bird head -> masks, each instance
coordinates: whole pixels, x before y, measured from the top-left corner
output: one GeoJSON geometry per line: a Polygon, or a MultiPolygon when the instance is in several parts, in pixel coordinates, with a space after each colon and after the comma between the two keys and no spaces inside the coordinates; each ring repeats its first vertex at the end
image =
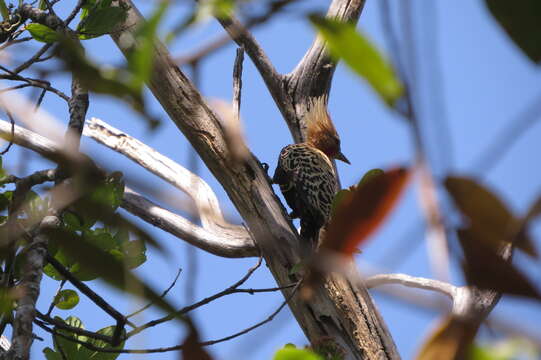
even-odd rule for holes
{"type": "Polygon", "coordinates": [[[307,128],[307,143],[315,147],[323,152],[330,158],[343,161],[350,164],[349,160],[346,157],[341,151],[340,139],[327,110],[324,96],[313,99],[309,104],[308,110],[304,118],[307,128]]]}

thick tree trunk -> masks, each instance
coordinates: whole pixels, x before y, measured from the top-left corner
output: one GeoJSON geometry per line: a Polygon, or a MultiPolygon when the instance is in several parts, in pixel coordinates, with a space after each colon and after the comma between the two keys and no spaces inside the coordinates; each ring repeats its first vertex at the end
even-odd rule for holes
{"type": "MultiPolygon", "coordinates": [[[[174,63],[166,48],[160,44],[156,44],[153,77],[148,86],[177,126],[189,140],[213,174],[220,182],[244,219],[279,286],[289,284],[296,279],[288,274],[289,270],[300,261],[298,235],[286,217],[285,211],[269,184],[265,173],[255,157],[251,158],[242,165],[232,166],[228,158],[228,150],[221,125],[193,85],[174,63]]],[[[334,339],[344,350],[348,359],[399,359],[396,348],[367,291],[340,275],[330,275],[315,291],[314,298],[308,303],[301,300],[299,296],[294,296],[289,305],[299,324],[312,344],[328,339],[334,339]]],[[[120,0],[130,8],[129,15],[121,29],[111,36],[125,55],[129,54],[136,45],[134,30],[144,20],[130,0],[120,0]]],[[[291,290],[286,288],[283,295],[288,296],[291,290]]]]}

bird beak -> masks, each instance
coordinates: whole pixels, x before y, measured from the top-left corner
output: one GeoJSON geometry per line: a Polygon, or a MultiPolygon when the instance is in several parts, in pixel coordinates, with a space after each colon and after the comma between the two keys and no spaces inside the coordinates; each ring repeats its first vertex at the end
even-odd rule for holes
{"type": "Polygon", "coordinates": [[[349,160],[347,158],[342,152],[338,152],[338,153],[335,157],[335,159],[340,160],[348,164],[351,164],[349,160]]]}

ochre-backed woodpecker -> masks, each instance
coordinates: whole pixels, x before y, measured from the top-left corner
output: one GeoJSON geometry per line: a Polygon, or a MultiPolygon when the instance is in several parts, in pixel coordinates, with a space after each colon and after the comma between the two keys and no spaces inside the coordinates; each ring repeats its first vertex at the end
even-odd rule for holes
{"type": "Polygon", "coordinates": [[[316,246],[320,229],[327,223],[330,217],[333,199],[338,189],[335,171],[331,159],[337,159],[349,163],[348,159],[342,154],[340,147],[340,139],[327,111],[325,98],[319,97],[310,103],[304,119],[306,126],[306,142],[286,146],[280,152],[278,164],[273,177],[273,183],[279,184],[282,194],[293,211],[290,215],[291,218],[300,218],[302,238],[312,242],[313,246],[316,246]]]}

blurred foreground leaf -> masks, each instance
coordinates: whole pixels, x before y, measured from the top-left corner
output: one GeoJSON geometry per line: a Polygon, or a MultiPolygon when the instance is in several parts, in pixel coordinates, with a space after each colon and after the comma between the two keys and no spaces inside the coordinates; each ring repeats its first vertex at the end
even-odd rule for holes
{"type": "MultiPolygon", "coordinates": [[[[474,179],[466,177],[451,176],[445,179],[445,185],[449,193],[457,206],[465,217],[470,236],[477,234],[473,238],[482,241],[496,251],[506,243],[517,240],[517,237],[521,231],[521,220],[517,218],[510,212],[505,204],[491,191],[479,183],[474,179]]],[[[536,258],[537,252],[533,242],[524,232],[520,240],[515,242],[517,248],[536,258]]]]}
{"type": "Polygon", "coordinates": [[[296,348],[295,346],[290,345],[286,345],[285,347],[277,351],[272,360],[323,360],[323,358],[313,352],[309,350],[296,348]]]}
{"type": "MultiPolygon", "coordinates": [[[[79,38],[83,40],[90,39],[110,33],[114,28],[116,26],[125,20],[127,14],[126,10],[120,7],[108,6],[110,7],[94,8],[86,13],[87,14],[78,26],[79,38]]],[[[101,1],[101,3],[105,3],[105,1],[101,1]]]]}
{"type": "Polygon", "coordinates": [[[535,63],[541,64],[541,1],[537,0],[522,0],[518,1],[500,0],[485,0],[488,9],[518,47],[535,63]]]}
{"type": "Polygon", "coordinates": [[[90,242],[83,236],[78,236],[74,233],[61,228],[55,228],[51,229],[47,229],[46,234],[50,239],[54,239],[58,244],[59,250],[77,261],[82,271],[87,271],[96,274],[101,278],[113,286],[121,290],[146,299],[154,303],[167,313],[175,312],[175,308],[166,301],[148,285],[138,277],[126,268],[125,264],[114,256],[90,242]]]}
{"type": "Polygon", "coordinates": [[[367,81],[377,93],[391,108],[395,103],[403,94],[403,87],[400,81],[396,75],[390,63],[384,58],[376,47],[363,35],[356,31],[354,24],[346,23],[312,14],[310,18],[311,23],[315,26],[321,36],[327,41],[331,54],[336,58],[341,58],[356,73],[367,81]]]}
{"type": "Polygon", "coordinates": [[[32,23],[25,26],[26,30],[30,33],[33,38],[38,41],[48,43],[52,43],[58,41],[60,38],[59,33],[52,29],[44,25],[37,23],[32,23]]]}
{"type": "Polygon", "coordinates": [[[133,109],[141,114],[151,127],[157,126],[160,122],[148,114],[146,104],[144,100],[141,86],[134,86],[133,79],[135,75],[126,69],[120,68],[104,67],[100,67],[96,65],[85,56],[82,48],[74,40],[64,37],[62,37],[56,54],[64,63],[67,70],[75,74],[88,90],[98,93],[112,95],[128,103],[133,109]]]}
{"type": "Polygon", "coordinates": [[[66,289],[61,291],[55,296],[54,301],[55,306],[60,309],[64,310],[68,310],[74,308],[79,302],[79,296],[77,292],[73,290],[66,289]]]}
{"type": "Polygon", "coordinates": [[[469,229],[463,229],[458,231],[459,240],[464,252],[464,258],[463,269],[469,284],[474,285],[481,289],[493,290],[499,293],[529,297],[534,299],[541,300],[541,295],[531,281],[509,261],[504,259],[489,246],[487,245],[487,240],[481,240],[474,235],[469,229]]]}
{"type": "Polygon", "coordinates": [[[440,323],[431,333],[427,341],[423,344],[416,360],[454,360],[465,359],[469,348],[475,337],[478,329],[477,325],[467,322],[461,321],[451,316],[442,319],[440,323]]]}
{"type": "Polygon", "coordinates": [[[359,185],[338,195],[341,199],[329,223],[322,247],[331,250],[347,255],[352,255],[356,250],[357,246],[367,239],[378,227],[394,207],[407,182],[408,172],[407,168],[398,168],[384,172],[376,172],[359,183],[359,185]]]}
{"type": "Polygon", "coordinates": [[[142,88],[145,82],[149,81],[151,76],[154,57],[154,44],[157,38],[156,36],[159,23],[160,23],[164,15],[169,4],[169,1],[161,1],[154,13],[147,21],[142,23],[140,28],[137,29],[135,36],[138,44],[135,50],[128,55],[128,63],[133,74],[132,85],[135,88],[142,88]]]}
{"type": "MultiPolygon", "coordinates": [[[[43,351],[48,360],[64,359],[64,354],[67,359],[88,360],[114,360],[121,354],[117,353],[107,353],[90,350],[81,344],[73,342],[61,336],[53,336],[54,340],[54,345],[55,351],[47,347],[43,351]]],[[[72,333],[66,330],[56,329],[57,332],[63,335],[89,344],[101,348],[111,348],[110,344],[103,341],[72,333]]],[[[73,327],[84,329],[82,321],[78,318],[74,316],[70,316],[64,320],[59,317],[55,317],[56,320],[61,321],[73,327]]],[[[115,328],[115,326],[110,326],[97,331],[98,334],[109,336],[113,336],[115,328]]],[[[117,346],[112,348],[117,349],[124,349],[124,341],[117,346]]],[[[125,331],[121,334],[125,336],[125,331]]]]}
{"type": "Polygon", "coordinates": [[[184,340],[182,344],[182,353],[181,359],[186,360],[212,360],[212,356],[200,345],[200,341],[198,331],[194,324],[193,325],[190,320],[189,325],[190,331],[184,340]]]}

